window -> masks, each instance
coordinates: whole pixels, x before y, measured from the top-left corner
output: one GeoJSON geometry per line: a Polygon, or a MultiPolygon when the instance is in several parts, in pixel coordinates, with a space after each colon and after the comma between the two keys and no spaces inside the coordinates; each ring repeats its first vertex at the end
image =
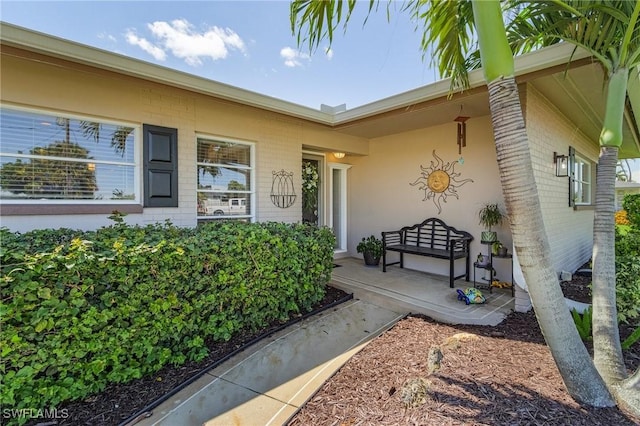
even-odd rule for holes
{"type": "Polygon", "coordinates": [[[593,180],[593,173],[595,168],[592,162],[579,154],[572,148],[570,148],[570,171],[571,175],[570,184],[570,206],[577,206],[592,205],[593,180]]]}
{"type": "Polygon", "coordinates": [[[251,219],[253,215],[253,203],[254,193],[253,186],[254,168],[253,152],[254,146],[250,144],[204,137],[197,137],[197,195],[198,205],[197,214],[199,219],[223,219],[234,218],[251,219]]]}
{"type": "Polygon", "coordinates": [[[2,203],[41,204],[71,203],[82,204],[119,204],[136,202],[140,199],[136,157],[136,127],[61,114],[38,112],[2,107],[0,111],[0,199],[2,203]]]}

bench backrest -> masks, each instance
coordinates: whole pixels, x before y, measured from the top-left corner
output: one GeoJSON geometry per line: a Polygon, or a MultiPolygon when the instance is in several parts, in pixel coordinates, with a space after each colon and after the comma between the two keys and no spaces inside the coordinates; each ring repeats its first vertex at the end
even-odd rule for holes
{"type": "Polygon", "coordinates": [[[413,245],[421,247],[428,247],[434,249],[438,249],[449,250],[451,239],[468,238],[470,242],[473,238],[472,235],[464,231],[460,231],[453,227],[446,225],[442,220],[435,218],[429,218],[419,224],[402,228],[404,244],[413,245]]]}

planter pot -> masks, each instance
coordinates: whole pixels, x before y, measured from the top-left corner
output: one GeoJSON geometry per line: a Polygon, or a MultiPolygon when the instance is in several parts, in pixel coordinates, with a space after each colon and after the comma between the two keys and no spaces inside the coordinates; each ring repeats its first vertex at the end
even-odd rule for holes
{"type": "Polygon", "coordinates": [[[364,252],[363,254],[366,266],[378,266],[380,261],[380,256],[375,256],[371,253],[369,252],[364,252]]]}
{"type": "Polygon", "coordinates": [[[505,247],[500,247],[498,250],[498,256],[504,257],[507,256],[507,248],[505,247]]]}
{"type": "Polygon", "coordinates": [[[497,233],[494,231],[483,231],[481,234],[481,242],[486,243],[493,242],[497,241],[497,233]]]}

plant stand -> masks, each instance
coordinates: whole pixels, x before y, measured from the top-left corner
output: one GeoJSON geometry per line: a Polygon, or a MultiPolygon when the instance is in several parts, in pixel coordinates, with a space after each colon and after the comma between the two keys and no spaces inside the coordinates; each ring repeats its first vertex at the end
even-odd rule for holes
{"type": "Polygon", "coordinates": [[[512,297],[515,297],[515,290],[513,282],[513,254],[507,254],[503,256],[493,254],[492,247],[493,242],[481,242],[481,244],[487,245],[489,262],[486,264],[482,264],[478,262],[474,262],[474,269],[473,278],[474,288],[484,289],[488,289],[490,293],[492,293],[493,287],[492,283],[495,277],[495,269],[493,266],[494,259],[511,259],[510,267],[511,265],[511,293],[512,297]],[[476,278],[476,270],[479,270],[488,273],[490,278],[488,280],[486,277],[476,278]]]}

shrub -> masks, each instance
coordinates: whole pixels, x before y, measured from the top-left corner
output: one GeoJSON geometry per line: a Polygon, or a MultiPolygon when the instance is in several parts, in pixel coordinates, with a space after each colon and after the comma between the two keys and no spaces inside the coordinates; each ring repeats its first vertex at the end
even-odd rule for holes
{"type": "Polygon", "coordinates": [[[640,228],[640,194],[628,194],[624,196],[622,204],[623,208],[627,213],[627,217],[631,225],[640,228]]]}
{"type": "Polygon", "coordinates": [[[627,212],[624,210],[620,210],[615,213],[615,224],[618,225],[630,225],[630,222],[627,217],[627,212]]]}
{"type": "Polygon", "coordinates": [[[330,230],[300,225],[216,222],[193,229],[177,228],[168,223],[141,227],[120,223],[92,232],[48,230],[19,234],[2,229],[0,292],[0,347],[2,383],[0,387],[0,404],[7,409],[42,409],[54,407],[63,401],[81,398],[102,390],[109,383],[121,383],[153,373],[169,362],[178,366],[188,360],[202,360],[207,354],[207,341],[225,341],[242,329],[257,329],[275,320],[284,320],[297,313],[309,311],[322,297],[332,269],[334,238],[330,230]]]}
{"type": "Polygon", "coordinates": [[[590,305],[582,314],[578,313],[578,312],[575,308],[571,310],[572,318],[573,316],[574,323],[580,336],[583,341],[588,341],[592,340],[592,308],[590,305]]]}
{"type": "Polygon", "coordinates": [[[636,228],[632,227],[627,233],[623,234],[616,232],[616,242],[615,246],[616,256],[616,296],[618,315],[619,321],[631,324],[638,324],[640,319],[640,228],[636,228]]]}

